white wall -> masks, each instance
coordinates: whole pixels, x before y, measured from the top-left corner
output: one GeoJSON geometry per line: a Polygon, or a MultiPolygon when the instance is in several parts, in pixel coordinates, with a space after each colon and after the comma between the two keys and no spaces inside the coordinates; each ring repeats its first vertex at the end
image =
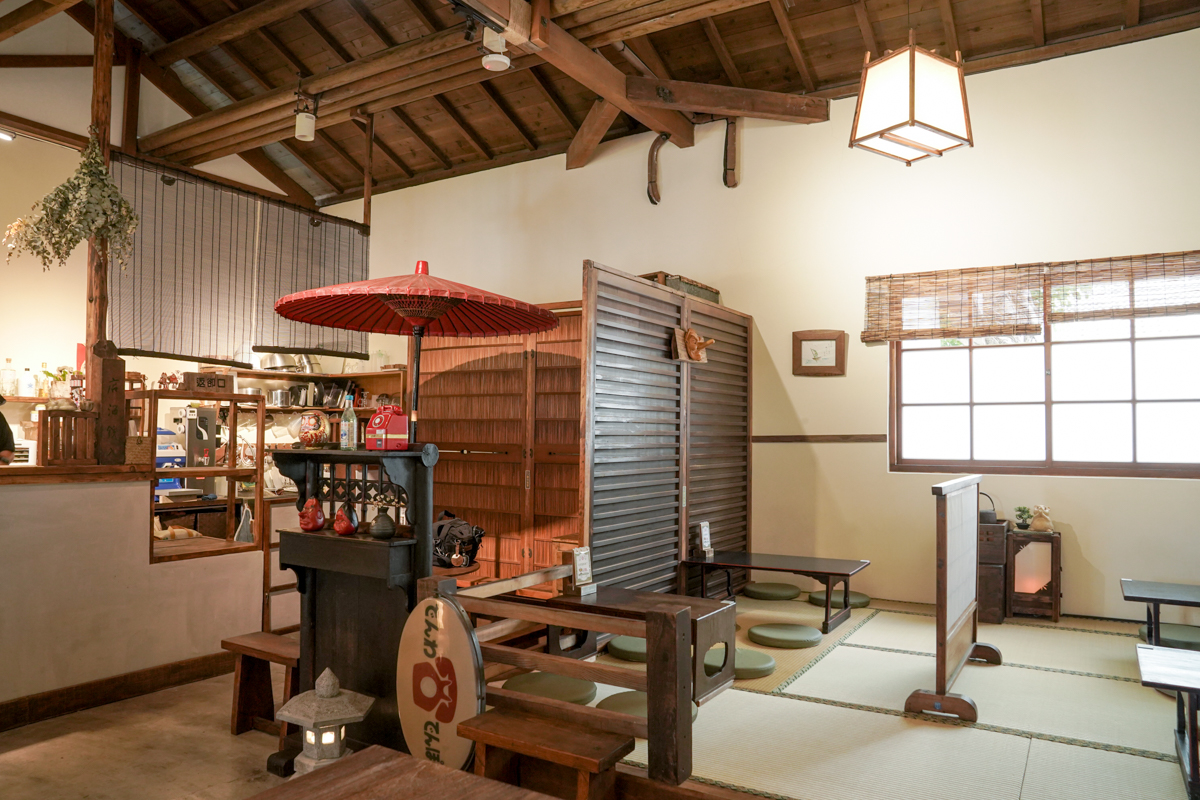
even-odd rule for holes
{"type": "MultiPolygon", "coordinates": [[[[732,191],[721,186],[722,125],[703,126],[692,149],[663,148],[661,162],[662,205],[651,206],[644,195],[649,134],[605,144],[588,167],[566,173],[562,155],[375,197],[371,275],[400,274],[426,258],[434,274],[537,302],[579,298],[581,261],[588,258],[637,274],[657,270],[681,273],[721,289],[726,304],[756,317],[754,427],[756,434],[885,433],[888,377],[886,348],[859,344],[865,275],[1178,250],[1198,248],[1200,164],[1195,148],[1200,109],[1194,100],[1200,65],[1200,30],[1151,41],[966,79],[977,147],[911,168],[847,147],[854,100],[833,102],[830,123],[807,126],[748,121],[742,139],[741,186],[732,191]],[[844,329],[851,337],[846,378],[801,378],[790,375],[790,332],[815,328],[844,329]]],[[[761,444],[754,447],[754,540],[757,551],[872,559],[857,586],[881,598],[932,601],[934,590],[933,501],[928,488],[942,476],[889,474],[884,444],[761,444]]],[[[1200,563],[1196,537],[1200,482],[1168,480],[989,477],[984,486],[1009,513],[1015,505],[1047,504],[1064,536],[1064,609],[1070,613],[1135,618],[1143,611],[1120,600],[1119,577],[1195,582],[1200,563]]],[[[335,209],[358,219],[361,203],[335,209]]]]}
{"type": "Polygon", "coordinates": [[[150,565],[148,484],[142,483],[0,486],[0,673],[0,701],[217,652],[222,638],[258,630],[261,620],[262,553],[258,551],[150,565]]]}

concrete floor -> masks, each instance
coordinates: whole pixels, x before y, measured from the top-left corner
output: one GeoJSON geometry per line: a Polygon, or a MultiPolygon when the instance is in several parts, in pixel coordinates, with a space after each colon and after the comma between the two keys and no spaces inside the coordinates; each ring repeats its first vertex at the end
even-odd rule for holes
{"type": "Polygon", "coordinates": [[[229,733],[233,678],[231,674],[56,718],[0,733],[0,799],[9,800],[241,800],[284,782],[265,771],[267,756],[276,749],[276,738],[254,730],[236,737],[229,733]]]}

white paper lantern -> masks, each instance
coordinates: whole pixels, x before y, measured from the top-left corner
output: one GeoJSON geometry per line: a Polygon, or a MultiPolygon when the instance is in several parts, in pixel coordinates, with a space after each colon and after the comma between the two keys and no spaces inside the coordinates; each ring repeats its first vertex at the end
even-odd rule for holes
{"type": "Polygon", "coordinates": [[[961,53],[952,61],[916,46],[914,34],[910,31],[909,45],[871,62],[869,52],[865,59],[850,145],[901,161],[910,166],[914,162],[964,146],[973,146],[961,53]]]}
{"type": "Polygon", "coordinates": [[[316,128],[315,124],[316,116],[312,113],[300,111],[295,114],[295,139],[306,142],[314,141],[316,128]]]}

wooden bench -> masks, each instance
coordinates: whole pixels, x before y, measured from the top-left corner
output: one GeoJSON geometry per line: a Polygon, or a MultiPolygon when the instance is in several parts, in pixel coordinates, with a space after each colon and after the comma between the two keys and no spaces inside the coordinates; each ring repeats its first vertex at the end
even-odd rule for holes
{"type": "Polygon", "coordinates": [[[239,735],[251,729],[258,729],[279,737],[279,750],[283,749],[289,725],[276,721],[270,663],[276,663],[285,667],[283,702],[289,700],[297,693],[298,685],[297,671],[300,654],[299,640],[264,632],[254,632],[222,640],[221,647],[236,654],[231,730],[233,735],[239,735]]]}
{"type": "Polygon", "coordinates": [[[476,742],[475,771],[478,775],[568,800],[612,800],[615,796],[616,764],[635,747],[633,737],[507,710],[494,709],[458,724],[458,735],[476,742]]]}

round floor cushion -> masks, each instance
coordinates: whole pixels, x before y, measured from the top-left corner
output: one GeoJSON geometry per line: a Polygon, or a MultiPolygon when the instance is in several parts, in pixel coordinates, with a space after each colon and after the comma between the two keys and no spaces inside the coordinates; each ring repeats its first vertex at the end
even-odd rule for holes
{"type": "MultiPolygon", "coordinates": [[[[864,608],[869,606],[871,599],[868,595],[854,591],[850,591],[850,604],[851,608],[864,608]]],[[[816,606],[824,607],[826,594],[825,590],[820,590],[809,593],[808,602],[816,606]]],[[[843,591],[840,589],[835,589],[830,607],[839,609],[843,607],[843,591]]]]}
{"type": "MultiPolygon", "coordinates": [[[[736,648],[735,653],[734,674],[735,680],[748,680],[770,676],[775,671],[776,665],[775,659],[762,651],[746,648],[736,648]]],[[[709,650],[704,660],[706,673],[711,676],[719,672],[724,662],[724,648],[717,647],[709,650]]]]}
{"type": "MultiPolygon", "coordinates": [[[[1163,646],[1181,649],[1195,650],[1200,651],[1200,627],[1169,623],[1161,623],[1161,641],[1163,646]]],[[[1147,641],[1147,626],[1143,624],[1138,628],[1138,634],[1142,641],[1147,641]]]]}
{"type": "Polygon", "coordinates": [[[749,582],[743,590],[744,595],[754,599],[779,601],[796,599],[800,594],[800,589],[792,584],[764,582],[749,582]]]}
{"type": "Polygon", "coordinates": [[[747,633],[749,640],[763,646],[788,649],[799,649],[811,647],[820,643],[822,635],[818,629],[805,625],[782,623],[770,623],[751,627],[747,633]]]}
{"type": "Polygon", "coordinates": [[[644,663],[647,661],[647,647],[645,638],[620,635],[615,637],[609,641],[607,648],[610,655],[624,661],[644,663]]]}
{"type": "MultiPolygon", "coordinates": [[[[647,717],[647,694],[640,691],[627,691],[611,695],[598,702],[595,708],[638,716],[647,717]]],[[[695,720],[698,714],[698,707],[692,702],[692,719],[695,720]]]]}
{"type": "Polygon", "coordinates": [[[587,705],[596,697],[597,687],[594,682],[543,672],[534,672],[516,676],[507,680],[503,685],[503,689],[520,692],[582,705],[587,705]]]}

